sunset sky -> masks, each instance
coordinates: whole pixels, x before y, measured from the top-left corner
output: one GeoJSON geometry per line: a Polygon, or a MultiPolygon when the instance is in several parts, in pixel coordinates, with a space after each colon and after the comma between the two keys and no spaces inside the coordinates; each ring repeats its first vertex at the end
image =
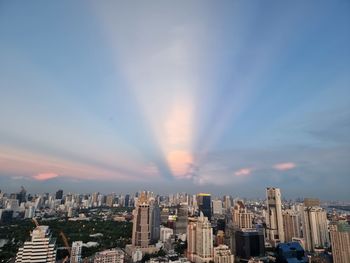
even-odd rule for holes
{"type": "Polygon", "coordinates": [[[18,191],[22,184],[30,192],[50,192],[61,188],[66,191],[85,192],[127,192],[145,188],[160,192],[186,191],[195,193],[201,191],[252,197],[264,195],[264,187],[279,186],[286,197],[303,196],[349,200],[350,168],[350,2],[342,0],[280,1],[72,1],[13,1],[0,1],[0,190],[18,191]]]}

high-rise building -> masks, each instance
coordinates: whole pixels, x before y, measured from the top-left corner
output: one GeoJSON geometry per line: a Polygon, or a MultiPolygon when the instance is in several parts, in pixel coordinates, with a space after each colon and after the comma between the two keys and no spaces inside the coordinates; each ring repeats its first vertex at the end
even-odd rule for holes
{"type": "Polygon", "coordinates": [[[127,194],[126,193],[124,201],[124,205],[125,207],[129,207],[130,196],[131,195],[127,194]]]}
{"type": "Polygon", "coordinates": [[[238,200],[234,206],[231,211],[232,215],[232,224],[235,229],[241,229],[252,228],[253,226],[252,221],[253,223],[253,213],[249,212],[247,212],[247,210],[243,202],[244,201],[238,200]]]}
{"type": "Polygon", "coordinates": [[[191,219],[187,227],[187,259],[192,262],[194,262],[196,253],[196,234],[197,220],[193,219],[191,219]]]}
{"type": "Polygon", "coordinates": [[[214,248],[214,263],[234,263],[234,258],[228,246],[224,245],[219,245],[219,246],[214,248]]]}
{"type": "Polygon", "coordinates": [[[81,261],[81,255],[82,251],[83,243],[82,241],[74,241],[73,243],[72,241],[71,255],[70,262],[73,263],[80,263],[81,261]]]}
{"type": "Polygon", "coordinates": [[[235,232],[235,252],[237,257],[241,259],[249,259],[252,257],[261,257],[265,255],[265,247],[264,236],[263,232],[255,229],[243,229],[235,232]]]}
{"type": "Polygon", "coordinates": [[[133,224],[132,241],[132,245],[136,246],[137,247],[147,247],[150,243],[150,207],[146,196],[145,193],[142,193],[140,198],[139,199],[135,209],[133,211],[133,224]]]}
{"type": "Polygon", "coordinates": [[[182,204],[178,205],[177,211],[177,215],[175,227],[175,233],[179,235],[182,234],[186,234],[188,221],[188,207],[187,203],[180,203],[182,204]]]}
{"type": "Polygon", "coordinates": [[[208,218],[209,222],[211,219],[211,211],[212,213],[211,204],[211,195],[209,194],[204,193],[201,193],[197,194],[197,201],[198,207],[200,212],[202,212],[204,216],[208,218]]]}
{"type": "Polygon", "coordinates": [[[17,196],[16,200],[17,199],[19,203],[20,204],[24,202],[26,202],[26,191],[24,187],[22,185],[21,187],[21,191],[17,194],[16,198],[17,196]]]}
{"type": "Polygon", "coordinates": [[[108,195],[107,194],[106,201],[106,206],[111,207],[113,207],[115,200],[115,194],[113,193],[108,195]]]}
{"type": "Polygon", "coordinates": [[[213,228],[212,230],[211,224],[207,217],[204,216],[202,212],[201,212],[196,225],[196,251],[195,262],[198,263],[210,262],[213,258],[213,228]]]}
{"type": "Polygon", "coordinates": [[[267,199],[267,216],[266,220],[267,226],[267,236],[270,241],[274,244],[285,241],[284,234],[283,221],[282,212],[282,208],[281,193],[279,188],[268,188],[266,189],[267,199]]]}
{"type": "Polygon", "coordinates": [[[150,238],[152,243],[157,243],[160,238],[160,220],[161,222],[160,214],[160,209],[158,204],[152,204],[150,207],[150,238]]]}
{"type": "Polygon", "coordinates": [[[346,263],[350,262],[350,226],[348,223],[344,222],[338,222],[340,223],[336,224],[336,228],[331,231],[330,232],[331,241],[333,258],[333,262],[336,263],[346,263]]]}
{"type": "Polygon", "coordinates": [[[31,240],[24,243],[23,247],[19,248],[18,252],[16,256],[16,263],[21,263],[38,262],[55,263],[56,261],[55,239],[51,237],[51,233],[48,226],[38,226],[31,232],[31,240]]]}
{"type": "Polygon", "coordinates": [[[302,214],[303,233],[305,244],[305,249],[308,251],[314,251],[315,248],[325,247],[329,247],[329,237],[327,219],[326,211],[322,208],[317,206],[310,207],[304,207],[302,214]]]}
{"type": "Polygon", "coordinates": [[[59,189],[56,193],[55,195],[55,199],[59,199],[59,200],[63,199],[63,190],[59,189]]]}
{"type": "Polygon", "coordinates": [[[124,263],[124,252],[120,249],[116,248],[114,249],[107,250],[100,252],[96,253],[94,260],[94,263],[124,263]]]}
{"type": "Polygon", "coordinates": [[[296,211],[288,209],[289,210],[285,210],[282,212],[283,220],[283,224],[285,235],[285,242],[292,242],[293,238],[300,238],[301,236],[300,224],[301,224],[299,215],[296,211]]]}
{"type": "Polygon", "coordinates": [[[220,200],[213,200],[212,203],[212,211],[213,215],[222,215],[223,209],[222,201],[220,200]]]}

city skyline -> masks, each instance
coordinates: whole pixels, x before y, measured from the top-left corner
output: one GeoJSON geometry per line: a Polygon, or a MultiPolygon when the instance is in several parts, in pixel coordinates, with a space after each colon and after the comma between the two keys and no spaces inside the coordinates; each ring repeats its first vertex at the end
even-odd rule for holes
{"type": "Polygon", "coordinates": [[[32,3],[13,1],[0,3],[0,187],[5,192],[17,191],[22,184],[30,192],[51,192],[63,189],[74,192],[130,192],[146,188],[155,192],[179,191],[196,193],[201,191],[250,197],[264,197],[266,187],[280,187],[286,197],[314,197],[349,201],[350,111],[350,34],[348,30],[350,3],[345,1],[278,2],[274,1],[257,2],[225,1],[219,3],[207,2],[172,2],[122,3],[85,1],[48,3],[44,1],[32,3]]]}

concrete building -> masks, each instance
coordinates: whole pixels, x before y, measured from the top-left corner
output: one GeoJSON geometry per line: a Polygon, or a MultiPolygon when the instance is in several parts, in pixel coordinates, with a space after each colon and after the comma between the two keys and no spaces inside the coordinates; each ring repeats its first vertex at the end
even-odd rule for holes
{"type": "Polygon", "coordinates": [[[182,204],[178,205],[177,212],[177,216],[175,226],[175,234],[179,235],[184,234],[186,234],[188,221],[188,207],[187,203],[180,203],[182,204]]]}
{"type": "Polygon", "coordinates": [[[285,234],[285,242],[292,242],[293,238],[300,238],[301,236],[301,231],[300,226],[301,224],[300,219],[300,215],[296,212],[293,210],[287,209],[289,210],[285,210],[282,212],[283,220],[283,226],[285,234]]]}
{"type": "Polygon", "coordinates": [[[330,234],[332,248],[333,260],[334,263],[346,263],[350,262],[350,225],[345,222],[340,223],[340,222],[336,224],[336,228],[331,231],[330,234]]]}
{"type": "Polygon", "coordinates": [[[267,237],[272,243],[274,245],[280,242],[284,242],[285,241],[283,223],[282,210],[281,193],[279,188],[268,188],[266,189],[267,199],[267,215],[266,219],[267,227],[267,237]]]}
{"type": "Polygon", "coordinates": [[[232,209],[231,211],[232,215],[232,224],[234,228],[239,229],[246,229],[246,228],[250,229],[254,226],[252,225],[253,219],[253,213],[247,212],[247,210],[243,202],[244,201],[238,200],[232,209]]]}
{"type": "Polygon", "coordinates": [[[165,242],[173,235],[173,229],[162,226],[160,228],[160,241],[165,242]]]}
{"type": "Polygon", "coordinates": [[[192,262],[194,262],[196,253],[196,234],[197,220],[193,220],[195,219],[191,220],[190,221],[187,228],[187,259],[192,262]]]}
{"type": "Polygon", "coordinates": [[[73,243],[72,241],[71,255],[70,262],[73,263],[80,263],[82,260],[81,255],[82,251],[83,243],[82,241],[74,241],[73,243]]]}
{"type": "Polygon", "coordinates": [[[327,217],[326,212],[323,208],[319,207],[304,207],[302,214],[303,232],[305,244],[305,249],[308,251],[314,251],[315,248],[325,247],[329,247],[330,243],[328,231],[327,217]]]}
{"type": "Polygon", "coordinates": [[[56,263],[56,257],[55,240],[52,236],[48,226],[38,226],[32,231],[31,236],[31,240],[24,243],[23,247],[19,248],[16,258],[15,263],[30,263],[37,262],[56,263]]]}
{"type": "Polygon", "coordinates": [[[212,203],[212,214],[215,215],[222,215],[223,211],[223,205],[221,200],[213,200],[212,203]]]}
{"type": "Polygon", "coordinates": [[[120,249],[116,248],[114,249],[107,250],[100,252],[96,253],[94,260],[94,263],[124,263],[124,252],[120,249]]]}
{"type": "Polygon", "coordinates": [[[212,230],[211,224],[207,217],[204,216],[201,212],[196,225],[196,251],[195,262],[198,263],[209,263],[209,261],[212,261],[213,257],[213,228],[212,230]]]}
{"type": "Polygon", "coordinates": [[[214,263],[234,263],[234,257],[231,252],[228,246],[224,245],[219,245],[219,246],[214,248],[214,256],[213,254],[214,259],[214,263]]]}

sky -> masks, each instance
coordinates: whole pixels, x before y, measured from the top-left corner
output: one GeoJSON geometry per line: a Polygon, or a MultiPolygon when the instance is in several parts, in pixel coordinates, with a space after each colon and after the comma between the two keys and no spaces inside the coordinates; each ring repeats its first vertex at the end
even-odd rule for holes
{"type": "Polygon", "coordinates": [[[350,200],[350,29],[350,2],[342,0],[278,1],[91,1],[4,1],[0,2],[0,189],[4,191],[18,191],[23,184],[29,192],[53,192],[60,188],[76,192],[128,192],[145,189],[162,193],[207,191],[217,194],[230,194],[234,196],[261,197],[265,196],[265,187],[280,187],[284,197],[318,197],[322,199],[350,200]]]}

